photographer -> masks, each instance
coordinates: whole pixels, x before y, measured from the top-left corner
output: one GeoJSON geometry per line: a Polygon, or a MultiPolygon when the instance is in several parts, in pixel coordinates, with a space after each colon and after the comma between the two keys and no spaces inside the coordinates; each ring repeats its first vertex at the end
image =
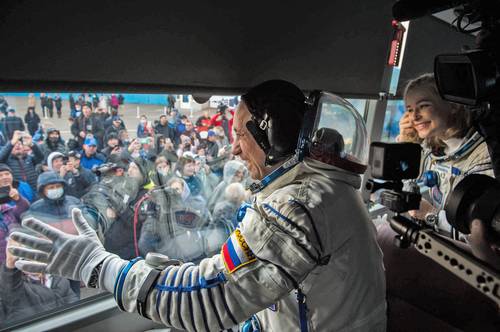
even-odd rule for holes
{"type": "Polygon", "coordinates": [[[0,264],[5,262],[6,257],[5,252],[7,243],[7,239],[11,231],[16,228],[21,226],[21,214],[29,208],[29,202],[21,196],[16,188],[9,186],[5,196],[0,203],[0,264]]]}
{"type": "Polygon", "coordinates": [[[36,188],[37,178],[36,165],[42,162],[44,158],[42,153],[37,145],[33,143],[30,135],[20,131],[15,131],[10,142],[0,149],[0,163],[5,163],[11,168],[14,180],[27,182],[34,191],[36,188]]]}
{"type": "MultiPolygon", "coordinates": [[[[29,185],[25,182],[21,181],[14,181],[12,170],[5,164],[0,164],[0,190],[6,187],[10,188],[14,188],[18,190],[19,194],[31,203],[33,200],[35,195],[33,191],[29,185]]],[[[9,204],[11,205],[15,205],[15,201],[10,201],[9,204]]],[[[8,194],[10,190],[8,192],[5,188],[4,191],[8,194]]]]}
{"type": "Polygon", "coordinates": [[[421,179],[430,190],[429,194],[431,201],[423,199],[419,210],[410,211],[411,216],[429,223],[436,223],[437,228],[446,234],[458,240],[458,233],[452,230],[442,211],[448,195],[459,182],[466,176],[472,174],[485,174],[493,177],[493,172],[490,158],[486,144],[478,132],[472,127],[471,112],[460,105],[448,102],[441,98],[437,89],[433,74],[425,74],[409,82],[406,87],[404,94],[404,99],[407,110],[400,121],[400,132],[399,141],[422,143],[424,148],[421,169],[421,179]]]}
{"type": "Polygon", "coordinates": [[[68,154],[68,159],[66,163],[61,167],[59,173],[62,178],[66,181],[67,185],[67,194],[75,197],[80,198],[86,193],[88,189],[92,184],[96,182],[96,179],[94,175],[90,170],[83,168],[80,164],[81,154],[76,151],[70,151],[68,154]]]}

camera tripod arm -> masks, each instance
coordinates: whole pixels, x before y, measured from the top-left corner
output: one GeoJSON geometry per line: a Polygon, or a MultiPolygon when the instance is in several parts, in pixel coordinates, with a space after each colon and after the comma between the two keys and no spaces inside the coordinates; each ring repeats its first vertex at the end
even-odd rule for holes
{"type": "Polygon", "coordinates": [[[417,251],[431,259],[485,295],[496,303],[500,308],[500,274],[471,255],[456,247],[451,243],[430,229],[424,229],[402,216],[396,215],[390,222],[391,226],[399,235],[397,239],[399,243],[413,244],[417,251]]]}

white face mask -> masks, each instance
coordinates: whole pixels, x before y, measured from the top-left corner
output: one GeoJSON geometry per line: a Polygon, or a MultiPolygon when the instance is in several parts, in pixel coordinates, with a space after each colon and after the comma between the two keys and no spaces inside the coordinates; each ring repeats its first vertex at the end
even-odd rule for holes
{"type": "Polygon", "coordinates": [[[51,199],[52,200],[56,200],[62,197],[63,193],[64,193],[64,189],[62,188],[59,188],[55,189],[51,189],[47,191],[47,198],[51,199]]]}

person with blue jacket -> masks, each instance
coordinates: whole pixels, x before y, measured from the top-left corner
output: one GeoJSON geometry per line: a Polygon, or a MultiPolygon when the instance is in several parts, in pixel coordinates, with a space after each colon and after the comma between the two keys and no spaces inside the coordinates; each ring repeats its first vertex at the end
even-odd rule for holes
{"type": "Polygon", "coordinates": [[[84,142],[83,146],[83,150],[81,154],[81,158],[80,162],[82,167],[91,170],[94,166],[98,166],[104,163],[106,159],[106,157],[100,153],[97,152],[97,142],[95,138],[91,137],[87,137],[84,142]]]}

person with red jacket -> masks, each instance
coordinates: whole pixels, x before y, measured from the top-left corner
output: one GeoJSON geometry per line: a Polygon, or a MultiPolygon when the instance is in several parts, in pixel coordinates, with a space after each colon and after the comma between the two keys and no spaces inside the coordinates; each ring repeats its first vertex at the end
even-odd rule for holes
{"type": "Polygon", "coordinates": [[[229,140],[231,144],[233,142],[232,131],[233,124],[234,110],[233,109],[229,109],[227,105],[219,104],[217,113],[211,118],[211,123],[213,127],[221,126],[224,130],[225,135],[229,140]]]}

